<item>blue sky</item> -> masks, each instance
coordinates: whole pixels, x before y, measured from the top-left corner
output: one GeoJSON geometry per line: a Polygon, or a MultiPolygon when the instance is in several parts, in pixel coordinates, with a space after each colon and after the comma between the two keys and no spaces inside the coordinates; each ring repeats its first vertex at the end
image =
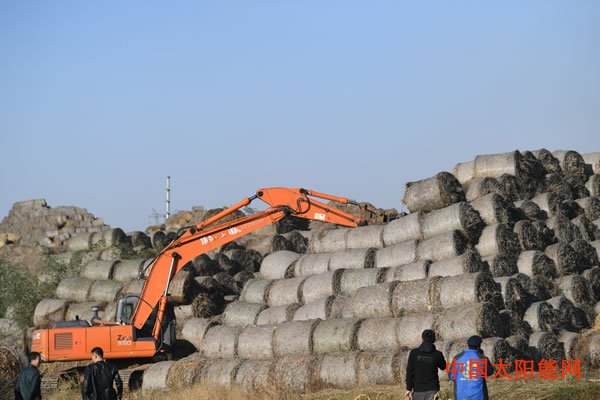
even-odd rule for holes
{"type": "Polygon", "coordinates": [[[371,202],[379,206],[400,208],[404,182],[429,176],[482,153],[541,148],[600,152],[600,1],[450,1],[408,2],[396,1],[210,2],[206,1],[142,2],[3,1],[0,6],[0,218],[6,215],[14,201],[43,197],[52,205],[83,206],[112,225],[128,230],[146,228],[152,209],[164,212],[164,178],[171,174],[173,209],[190,209],[193,204],[214,207],[231,204],[265,186],[300,186],[371,202]]]}

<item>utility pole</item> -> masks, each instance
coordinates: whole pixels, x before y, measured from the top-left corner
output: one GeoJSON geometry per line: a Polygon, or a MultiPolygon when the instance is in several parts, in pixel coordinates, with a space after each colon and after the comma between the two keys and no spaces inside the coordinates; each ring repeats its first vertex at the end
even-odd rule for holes
{"type": "Polygon", "coordinates": [[[166,220],[166,219],[170,218],[170,176],[167,176],[166,181],[166,207],[165,222],[166,220]]]}

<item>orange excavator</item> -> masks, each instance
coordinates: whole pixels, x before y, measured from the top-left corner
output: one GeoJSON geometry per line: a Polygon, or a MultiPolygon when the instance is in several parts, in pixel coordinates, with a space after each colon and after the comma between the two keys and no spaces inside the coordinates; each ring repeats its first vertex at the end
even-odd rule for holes
{"type": "Polygon", "coordinates": [[[153,261],[140,296],[130,296],[119,299],[115,321],[103,321],[95,317],[88,321],[81,320],[60,322],[53,328],[33,331],[31,350],[39,352],[44,361],[77,361],[90,359],[91,348],[102,347],[107,359],[148,359],[166,357],[172,352],[175,342],[175,318],[172,306],[168,303],[169,285],[175,274],[187,263],[197,256],[208,252],[269,224],[274,223],[289,215],[312,220],[352,227],[364,224],[364,220],[310,197],[333,201],[344,204],[360,204],[348,199],[299,188],[267,188],[258,190],[254,196],[244,199],[235,205],[188,229],[163,249],[153,261]],[[211,227],[222,218],[247,205],[257,198],[262,200],[270,206],[266,210],[211,227]]]}

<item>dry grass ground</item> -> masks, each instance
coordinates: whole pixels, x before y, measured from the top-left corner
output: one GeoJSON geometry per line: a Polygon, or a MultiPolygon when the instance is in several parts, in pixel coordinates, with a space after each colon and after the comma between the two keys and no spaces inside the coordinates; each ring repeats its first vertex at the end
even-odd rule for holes
{"type": "MultiPolygon", "coordinates": [[[[399,400],[404,399],[404,388],[399,386],[358,388],[351,391],[332,390],[319,392],[302,396],[292,395],[274,390],[269,390],[257,392],[250,392],[239,389],[227,389],[216,386],[193,386],[188,388],[166,392],[137,392],[129,396],[129,400],[150,400],[154,399],[169,400],[239,400],[333,400],[399,400]]],[[[489,382],[490,400],[595,400],[600,399],[600,381],[594,381],[513,381],[504,380],[489,382]]],[[[51,400],[79,400],[81,396],[77,388],[62,387],[59,392],[47,398],[51,400]]],[[[439,400],[453,400],[451,384],[447,382],[443,382],[439,400]]]]}

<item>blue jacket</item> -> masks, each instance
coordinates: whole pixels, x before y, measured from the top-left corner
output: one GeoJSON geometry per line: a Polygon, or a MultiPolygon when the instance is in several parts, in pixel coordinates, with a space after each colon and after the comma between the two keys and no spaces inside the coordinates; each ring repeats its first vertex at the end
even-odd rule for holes
{"type": "Polygon", "coordinates": [[[465,349],[454,358],[453,364],[450,368],[456,369],[456,371],[449,371],[449,377],[454,383],[454,396],[456,400],[488,400],[488,395],[486,381],[484,377],[480,377],[469,379],[469,360],[483,359],[487,364],[486,377],[493,374],[493,367],[487,356],[486,358],[480,350],[465,349]],[[461,368],[464,372],[460,372],[461,368]]]}

